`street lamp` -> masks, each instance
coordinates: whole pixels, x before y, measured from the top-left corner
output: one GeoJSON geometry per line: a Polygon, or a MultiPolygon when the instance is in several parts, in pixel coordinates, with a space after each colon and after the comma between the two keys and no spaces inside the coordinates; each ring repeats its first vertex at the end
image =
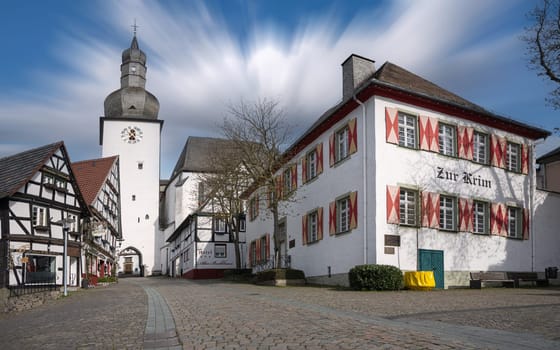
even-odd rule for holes
{"type": "Polygon", "coordinates": [[[65,218],[67,219],[63,219],[56,222],[58,224],[62,224],[63,226],[63,237],[64,241],[63,252],[63,295],[67,297],[67,244],[69,225],[75,222],[76,221],[72,218],[65,218]]]}

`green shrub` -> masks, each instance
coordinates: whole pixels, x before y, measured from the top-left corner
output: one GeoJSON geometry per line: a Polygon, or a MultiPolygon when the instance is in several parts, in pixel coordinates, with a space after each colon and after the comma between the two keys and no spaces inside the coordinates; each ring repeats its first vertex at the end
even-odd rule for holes
{"type": "Polygon", "coordinates": [[[98,279],[98,283],[109,282],[116,282],[116,280],[117,280],[115,276],[106,276],[98,279]]]}
{"type": "Polygon", "coordinates": [[[357,265],[349,271],[349,283],[351,288],[355,290],[400,290],[403,286],[403,275],[401,270],[395,266],[387,265],[357,265]]]}

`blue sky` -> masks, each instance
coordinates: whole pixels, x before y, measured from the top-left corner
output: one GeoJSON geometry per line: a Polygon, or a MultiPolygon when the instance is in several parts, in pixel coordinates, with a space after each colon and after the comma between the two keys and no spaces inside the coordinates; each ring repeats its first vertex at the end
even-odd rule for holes
{"type": "Polygon", "coordinates": [[[539,2],[518,0],[316,1],[285,1],[214,0],[209,1],[39,1],[3,2],[0,6],[0,41],[3,45],[0,60],[0,157],[59,140],[65,141],[73,161],[99,157],[99,117],[103,115],[103,101],[109,93],[119,88],[121,53],[130,43],[134,18],[139,25],[138,38],[140,47],[148,56],[147,89],[160,100],[160,119],[165,120],[162,136],[162,178],[168,177],[188,136],[219,136],[218,126],[227,114],[227,106],[242,98],[269,97],[279,100],[286,110],[287,116],[300,132],[313,123],[323,112],[341,99],[341,63],[352,53],[374,59],[378,67],[388,60],[498,114],[549,130],[559,126],[557,112],[543,102],[552,85],[527,68],[524,43],[519,39],[528,23],[525,14],[539,2]]]}

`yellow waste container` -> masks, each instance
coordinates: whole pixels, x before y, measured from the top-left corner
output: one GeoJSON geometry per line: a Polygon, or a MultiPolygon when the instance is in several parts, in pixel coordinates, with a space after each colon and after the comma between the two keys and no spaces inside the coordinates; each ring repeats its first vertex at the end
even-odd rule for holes
{"type": "Polygon", "coordinates": [[[405,282],[405,287],[406,287],[412,290],[422,290],[427,291],[431,290],[436,287],[435,280],[434,276],[433,271],[412,271],[408,272],[405,272],[404,278],[405,282]]]}

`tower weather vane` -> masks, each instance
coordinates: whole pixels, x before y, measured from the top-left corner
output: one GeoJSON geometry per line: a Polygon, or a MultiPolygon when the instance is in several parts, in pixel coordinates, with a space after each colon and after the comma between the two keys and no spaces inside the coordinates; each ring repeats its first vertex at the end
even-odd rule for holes
{"type": "Polygon", "coordinates": [[[133,33],[135,37],[137,33],[137,28],[139,27],[136,23],[136,17],[134,20],[134,24],[130,26],[133,28],[133,33]]]}

